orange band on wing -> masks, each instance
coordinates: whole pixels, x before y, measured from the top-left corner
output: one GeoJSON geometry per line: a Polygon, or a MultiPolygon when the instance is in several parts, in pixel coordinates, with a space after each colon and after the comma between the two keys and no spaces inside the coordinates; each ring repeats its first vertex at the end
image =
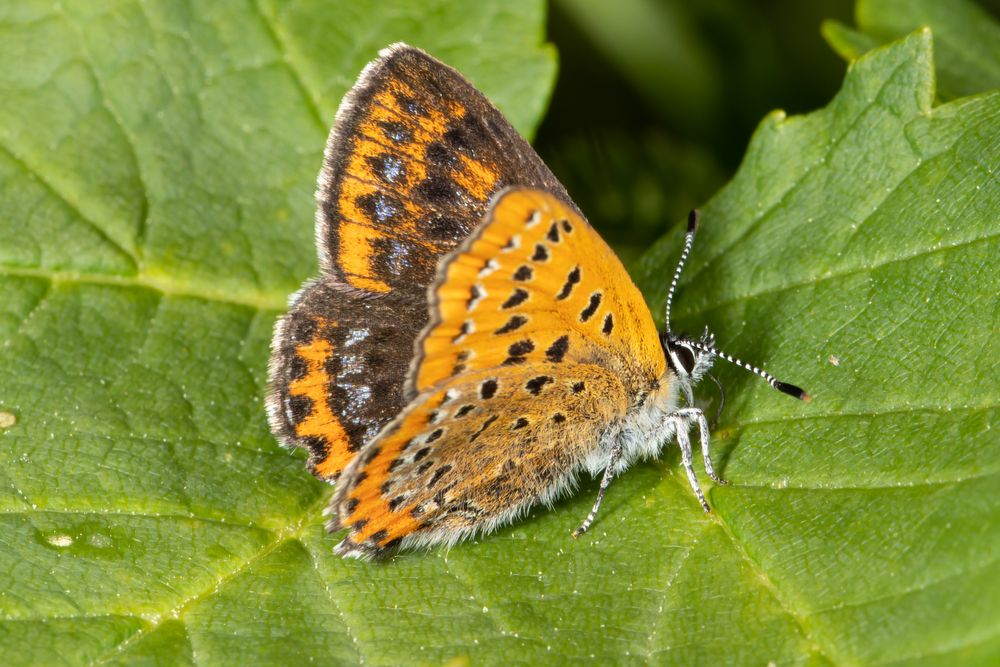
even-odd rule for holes
{"type": "Polygon", "coordinates": [[[298,423],[295,427],[296,434],[302,438],[317,437],[325,441],[327,454],[324,459],[315,463],[314,473],[323,478],[329,478],[338,475],[354,456],[348,449],[348,437],[340,421],[331,411],[327,400],[330,378],[323,365],[333,351],[330,343],[322,338],[316,338],[308,343],[298,346],[295,353],[307,363],[307,373],[289,384],[289,395],[307,397],[311,402],[311,410],[307,417],[298,423]]]}
{"type": "Polygon", "coordinates": [[[348,153],[336,201],[341,217],[338,263],[347,282],[357,288],[384,293],[390,291],[392,281],[384,278],[385,268],[379,260],[381,242],[398,241],[402,247],[415,246],[426,252],[421,256],[435,258],[450,249],[451,244],[432,241],[420,224],[432,212],[414,204],[413,190],[427,179],[431,166],[435,164],[449,171],[447,178],[483,205],[497,188],[500,178],[498,171],[488,163],[458,152],[452,165],[442,165],[427,153],[429,148],[444,141],[446,134],[466,116],[467,110],[459,101],[442,99],[426,104],[426,90],[419,94],[402,80],[388,80],[383,89],[376,91],[365,109],[348,153]],[[399,128],[387,133],[386,127],[399,128]]]}
{"type": "Polygon", "coordinates": [[[340,228],[341,240],[341,262],[348,281],[354,287],[382,293],[390,291],[389,285],[382,281],[372,278],[371,265],[372,246],[371,241],[386,236],[370,227],[350,222],[344,222],[340,228]]]}
{"type": "Polygon", "coordinates": [[[482,201],[488,199],[495,189],[498,179],[498,174],[483,163],[461,154],[457,154],[463,167],[461,171],[456,171],[454,175],[455,181],[475,198],[482,201]]]}

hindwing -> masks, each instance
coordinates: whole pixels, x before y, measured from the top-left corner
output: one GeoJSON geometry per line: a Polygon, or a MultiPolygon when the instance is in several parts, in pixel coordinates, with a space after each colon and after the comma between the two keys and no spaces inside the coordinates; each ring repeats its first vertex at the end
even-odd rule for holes
{"type": "Polygon", "coordinates": [[[384,556],[397,546],[413,546],[438,542],[453,543],[473,533],[487,531],[511,520],[538,502],[549,502],[569,486],[603,437],[626,413],[631,399],[622,380],[607,369],[593,364],[566,363],[544,367],[509,366],[462,374],[419,396],[366,447],[342,476],[332,507],[331,530],[347,528],[350,532],[337,548],[338,554],[367,558],[384,556]]]}
{"type": "Polygon", "coordinates": [[[309,468],[318,478],[334,481],[356,454],[404,405],[401,387],[412,357],[413,329],[398,325],[425,317],[425,307],[404,295],[394,293],[372,294],[326,280],[320,280],[303,290],[276,328],[270,365],[269,418],[272,430],[284,445],[304,447],[310,451],[309,468]]]}

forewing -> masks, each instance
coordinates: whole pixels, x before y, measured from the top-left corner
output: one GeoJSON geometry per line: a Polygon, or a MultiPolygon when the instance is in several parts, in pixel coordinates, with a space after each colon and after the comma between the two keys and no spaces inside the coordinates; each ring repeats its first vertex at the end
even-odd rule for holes
{"type": "Polygon", "coordinates": [[[513,518],[538,501],[548,501],[568,485],[600,441],[603,432],[625,416],[631,396],[619,376],[598,365],[567,362],[534,367],[510,366],[465,374],[421,395],[367,447],[343,475],[332,506],[331,530],[345,526],[351,532],[336,549],[341,556],[380,557],[396,547],[456,541],[469,534],[490,529],[513,518]]]}
{"type": "Polygon", "coordinates": [[[407,396],[411,397],[465,372],[519,365],[534,366],[574,362],[600,364],[623,378],[637,395],[662,376],[666,364],[657,331],[643,297],[612,250],[577,212],[550,193],[524,188],[511,188],[498,196],[482,226],[444,261],[430,293],[432,319],[418,343],[418,354],[408,382],[407,396]]]}
{"type": "Polygon", "coordinates": [[[568,200],[565,191],[534,151],[483,94],[474,88],[462,75],[416,48],[398,45],[387,49],[366,68],[343,102],[327,146],[317,195],[319,203],[317,237],[323,271],[356,288],[382,293],[397,289],[413,291],[423,300],[425,286],[433,279],[439,258],[460,243],[480,223],[492,196],[507,184],[523,184],[547,189],[568,200]]]}
{"type": "Polygon", "coordinates": [[[276,326],[269,371],[268,415],[272,430],[284,445],[308,448],[309,468],[319,478],[332,482],[367,441],[403,408],[402,384],[411,360],[414,332],[408,324],[425,316],[425,306],[400,293],[371,294],[323,279],[300,291],[289,311],[276,326]]]}

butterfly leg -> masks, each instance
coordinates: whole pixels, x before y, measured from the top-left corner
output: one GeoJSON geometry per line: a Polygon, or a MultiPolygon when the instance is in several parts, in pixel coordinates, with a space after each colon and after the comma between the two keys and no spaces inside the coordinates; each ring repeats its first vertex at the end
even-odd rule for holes
{"type": "MultiPolygon", "coordinates": [[[[692,421],[703,421],[704,417],[701,411],[695,408],[684,408],[672,413],[667,417],[667,421],[673,426],[682,456],[682,462],[693,490],[706,512],[711,510],[700,487],[693,465],[692,449],[689,434],[692,421]]],[[[703,452],[707,452],[707,440],[708,430],[706,425],[701,430],[703,452]]],[[[713,470],[710,474],[715,478],[713,470]]]]}
{"type": "Polygon", "coordinates": [[[708,424],[703,412],[699,409],[692,408],[688,408],[677,411],[688,414],[690,419],[696,420],[699,426],[701,446],[705,468],[708,475],[714,482],[720,485],[725,485],[729,483],[715,472],[710,455],[710,433],[708,424]]]}
{"type": "Polygon", "coordinates": [[[572,537],[576,538],[587,531],[596,516],[606,491],[614,475],[614,470],[621,456],[623,449],[622,441],[618,441],[613,447],[610,453],[608,464],[604,472],[596,500],[590,512],[582,524],[572,533],[572,537]]]}
{"type": "Polygon", "coordinates": [[[685,408],[676,411],[673,415],[684,418],[689,421],[697,421],[699,426],[700,439],[705,468],[708,475],[714,482],[720,485],[727,485],[728,481],[723,478],[716,473],[713,466],[710,454],[710,431],[707,420],[702,411],[696,408],[685,408]]]}

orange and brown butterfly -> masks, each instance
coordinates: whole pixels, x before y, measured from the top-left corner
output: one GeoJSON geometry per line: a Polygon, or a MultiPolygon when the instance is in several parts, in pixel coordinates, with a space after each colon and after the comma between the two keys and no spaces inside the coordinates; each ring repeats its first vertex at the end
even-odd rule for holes
{"type": "MultiPolygon", "coordinates": [[[[336,553],[347,556],[380,558],[398,548],[456,541],[513,520],[537,503],[550,503],[584,471],[603,477],[596,503],[576,535],[590,526],[610,479],[638,458],[657,455],[663,443],[676,437],[694,492],[708,509],[694,473],[688,430],[697,425],[708,474],[718,481],[708,455],[708,426],[691,399],[691,388],[720,354],[709,335],[696,340],[657,330],[642,297],[616,256],[584,218],[555,177],[489,100],[456,71],[416,48],[400,44],[385,49],[363,72],[342,103],[328,142],[318,186],[317,239],[321,273],[293,297],[290,312],[277,323],[272,344],[268,409],[272,430],[283,444],[308,448],[310,471],[338,487],[329,509],[329,531],[348,530],[336,553]]],[[[753,368],[779,390],[804,398],[804,392],[753,368]]],[[[674,285],[693,238],[697,217],[693,215],[674,285]]]]}

